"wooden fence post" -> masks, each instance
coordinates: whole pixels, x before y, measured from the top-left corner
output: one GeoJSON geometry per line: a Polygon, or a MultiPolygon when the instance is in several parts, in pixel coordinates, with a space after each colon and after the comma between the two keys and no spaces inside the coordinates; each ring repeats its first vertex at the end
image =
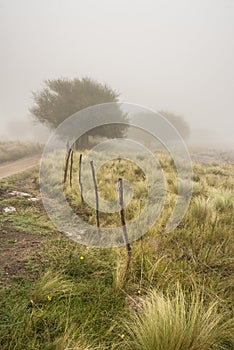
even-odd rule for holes
{"type": "Polygon", "coordinates": [[[83,193],[83,189],[81,177],[82,175],[82,154],[80,154],[79,161],[79,165],[78,180],[79,186],[81,197],[82,204],[84,202],[83,193]]]}
{"type": "Polygon", "coordinates": [[[129,242],[128,236],[125,219],[124,209],[123,190],[123,179],[121,178],[119,178],[118,183],[119,198],[120,212],[121,221],[123,233],[123,237],[127,253],[127,259],[126,268],[126,272],[128,271],[130,264],[132,252],[131,246],[129,242]]]}
{"type": "Polygon", "coordinates": [[[64,175],[63,183],[65,184],[66,182],[68,170],[69,160],[71,152],[71,148],[70,147],[67,153],[65,166],[64,175]]]}
{"type": "Polygon", "coordinates": [[[93,166],[93,161],[90,161],[90,165],[91,165],[93,181],[94,185],[96,201],[96,221],[98,232],[99,236],[100,234],[100,228],[99,211],[99,203],[98,192],[96,180],[95,173],[94,164],[93,166]]]}
{"type": "Polygon", "coordinates": [[[70,187],[72,187],[72,183],[73,169],[73,160],[74,152],[72,148],[71,153],[70,159],[71,157],[70,165],[70,187]]]}

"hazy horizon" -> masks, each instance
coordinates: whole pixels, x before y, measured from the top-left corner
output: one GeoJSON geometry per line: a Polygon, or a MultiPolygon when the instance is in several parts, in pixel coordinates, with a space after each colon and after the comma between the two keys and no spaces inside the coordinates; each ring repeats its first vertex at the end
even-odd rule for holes
{"type": "Polygon", "coordinates": [[[229,146],[233,148],[234,112],[234,4],[231,0],[152,1],[113,1],[101,0],[97,2],[91,0],[81,1],[36,1],[22,0],[18,2],[11,0],[0,0],[1,77],[0,84],[0,118],[1,124],[0,139],[35,139],[45,132],[42,127],[38,127],[31,133],[32,118],[30,119],[28,109],[32,104],[31,92],[42,88],[44,80],[62,77],[72,78],[88,76],[100,82],[105,83],[120,92],[120,101],[138,104],[157,110],[166,110],[184,117],[192,129],[192,140],[200,144],[229,146]]]}

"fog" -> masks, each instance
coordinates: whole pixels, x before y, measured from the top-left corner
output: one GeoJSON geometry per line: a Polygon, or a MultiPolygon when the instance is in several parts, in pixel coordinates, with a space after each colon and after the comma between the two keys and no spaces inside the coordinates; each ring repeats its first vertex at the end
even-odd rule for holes
{"type": "Polygon", "coordinates": [[[233,134],[234,122],[234,2],[230,0],[130,0],[126,1],[120,0],[85,0],[40,0],[0,0],[0,118],[1,124],[0,139],[33,139],[46,140],[48,133],[43,127],[33,125],[28,109],[32,104],[31,92],[42,88],[42,80],[63,77],[71,78],[88,76],[108,85],[120,92],[120,101],[135,103],[156,110],[166,110],[182,116],[189,124],[192,130],[191,143],[202,145],[234,148],[233,134]]]}

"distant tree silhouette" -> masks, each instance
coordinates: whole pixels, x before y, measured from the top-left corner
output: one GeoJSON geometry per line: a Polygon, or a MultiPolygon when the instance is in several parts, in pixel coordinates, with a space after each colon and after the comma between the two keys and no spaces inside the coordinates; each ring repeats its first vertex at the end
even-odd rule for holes
{"type": "MultiPolygon", "coordinates": [[[[119,94],[115,91],[106,85],[101,84],[89,78],[76,79],[60,79],[48,80],[44,82],[45,85],[43,89],[37,92],[33,92],[33,98],[34,104],[30,109],[31,114],[34,118],[34,119],[47,126],[51,129],[55,128],[68,117],[81,110],[88,107],[99,104],[111,102],[118,102],[119,94]]],[[[93,129],[89,133],[84,135],[78,140],[77,144],[83,147],[88,147],[90,142],[89,140],[89,136],[101,136],[109,138],[120,137],[124,135],[127,126],[118,124],[114,126],[109,125],[93,129]]],[[[127,116],[122,113],[116,104],[115,111],[115,115],[119,123],[127,120],[127,116]]]]}
{"type": "Polygon", "coordinates": [[[161,110],[163,111],[159,111],[159,113],[167,119],[177,130],[184,139],[187,139],[190,135],[190,128],[188,124],[184,119],[184,118],[180,116],[170,112],[161,110]]]}

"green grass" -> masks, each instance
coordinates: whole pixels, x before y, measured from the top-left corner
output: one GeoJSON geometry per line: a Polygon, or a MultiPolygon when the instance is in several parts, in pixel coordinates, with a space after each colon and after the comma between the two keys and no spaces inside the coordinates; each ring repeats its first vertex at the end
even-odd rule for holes
{"type": "MultiPolygon", "coordinates": [[[[129,272],[125,273],[126,255],[124,246],[114,249],[101,249],[89,248],[71,241],[56,230],[49,220],[40,202],[31,203],[24,198],[9,198],[5,195],[8,189],[22,190],[38,196],[38,181],[34,170],[5,180],[0,183],[2,191],[1,206],[10,205],[16,207],[16,212],[1,215],[1,228],[4,233],[2,237],[15,230],[19,236],[35,239],[42,242],[38,249],[39,257],[31,256],[26,246],[27,255],[23,256],[29,276],[24,274],[19,270],[18,275],[8,282],[3,279],[0,297],[1,313],[0,330],[0,348],[4,350],[41,349],[62,350],[67,349],[92,350],[96,349],[151,350],[198,350],[233,349],[233,226],[233,194],[234,190],[233,165],[194,165],[194,192],[188,211],[179,226],[169,234],[165,234],[165,224],[170,215],[177,191],[176,174],[170,159],[164,155],[159,156],[167,178],[168,193],[163,212],[158,222],[139,241],[132,243],[132,258],[129,272]]],[[[139,168],[131,164],[121,161],[119,172],[132,183],[136,193],[126,212],[127,221],[136,216],[144,202],[147,194],[145,180],[139,168]]],[[[101,172],[97,177],[100,195],[107,199],[116,197],[117,165],[106,163],[101,172]]],[[[71,190],[67,185],[66,195],[75,211],[95,226],[95,211],[81,203],[78,187],[76,183],[71,190]]],[[[112,226],[120,223],[118,214],[109,215],[101,213],[101,226],[112,226]]],[[[10,237],[6,242],[18,255],[20,254],[18,239],[10,237]]],[[[75,165],[80,154],[75,154],[75,165]]],[[[0,276],[5,276],[2,268],[0,276]]],[[[77,168],[73,177],[77,177],[77,168]]]]}

